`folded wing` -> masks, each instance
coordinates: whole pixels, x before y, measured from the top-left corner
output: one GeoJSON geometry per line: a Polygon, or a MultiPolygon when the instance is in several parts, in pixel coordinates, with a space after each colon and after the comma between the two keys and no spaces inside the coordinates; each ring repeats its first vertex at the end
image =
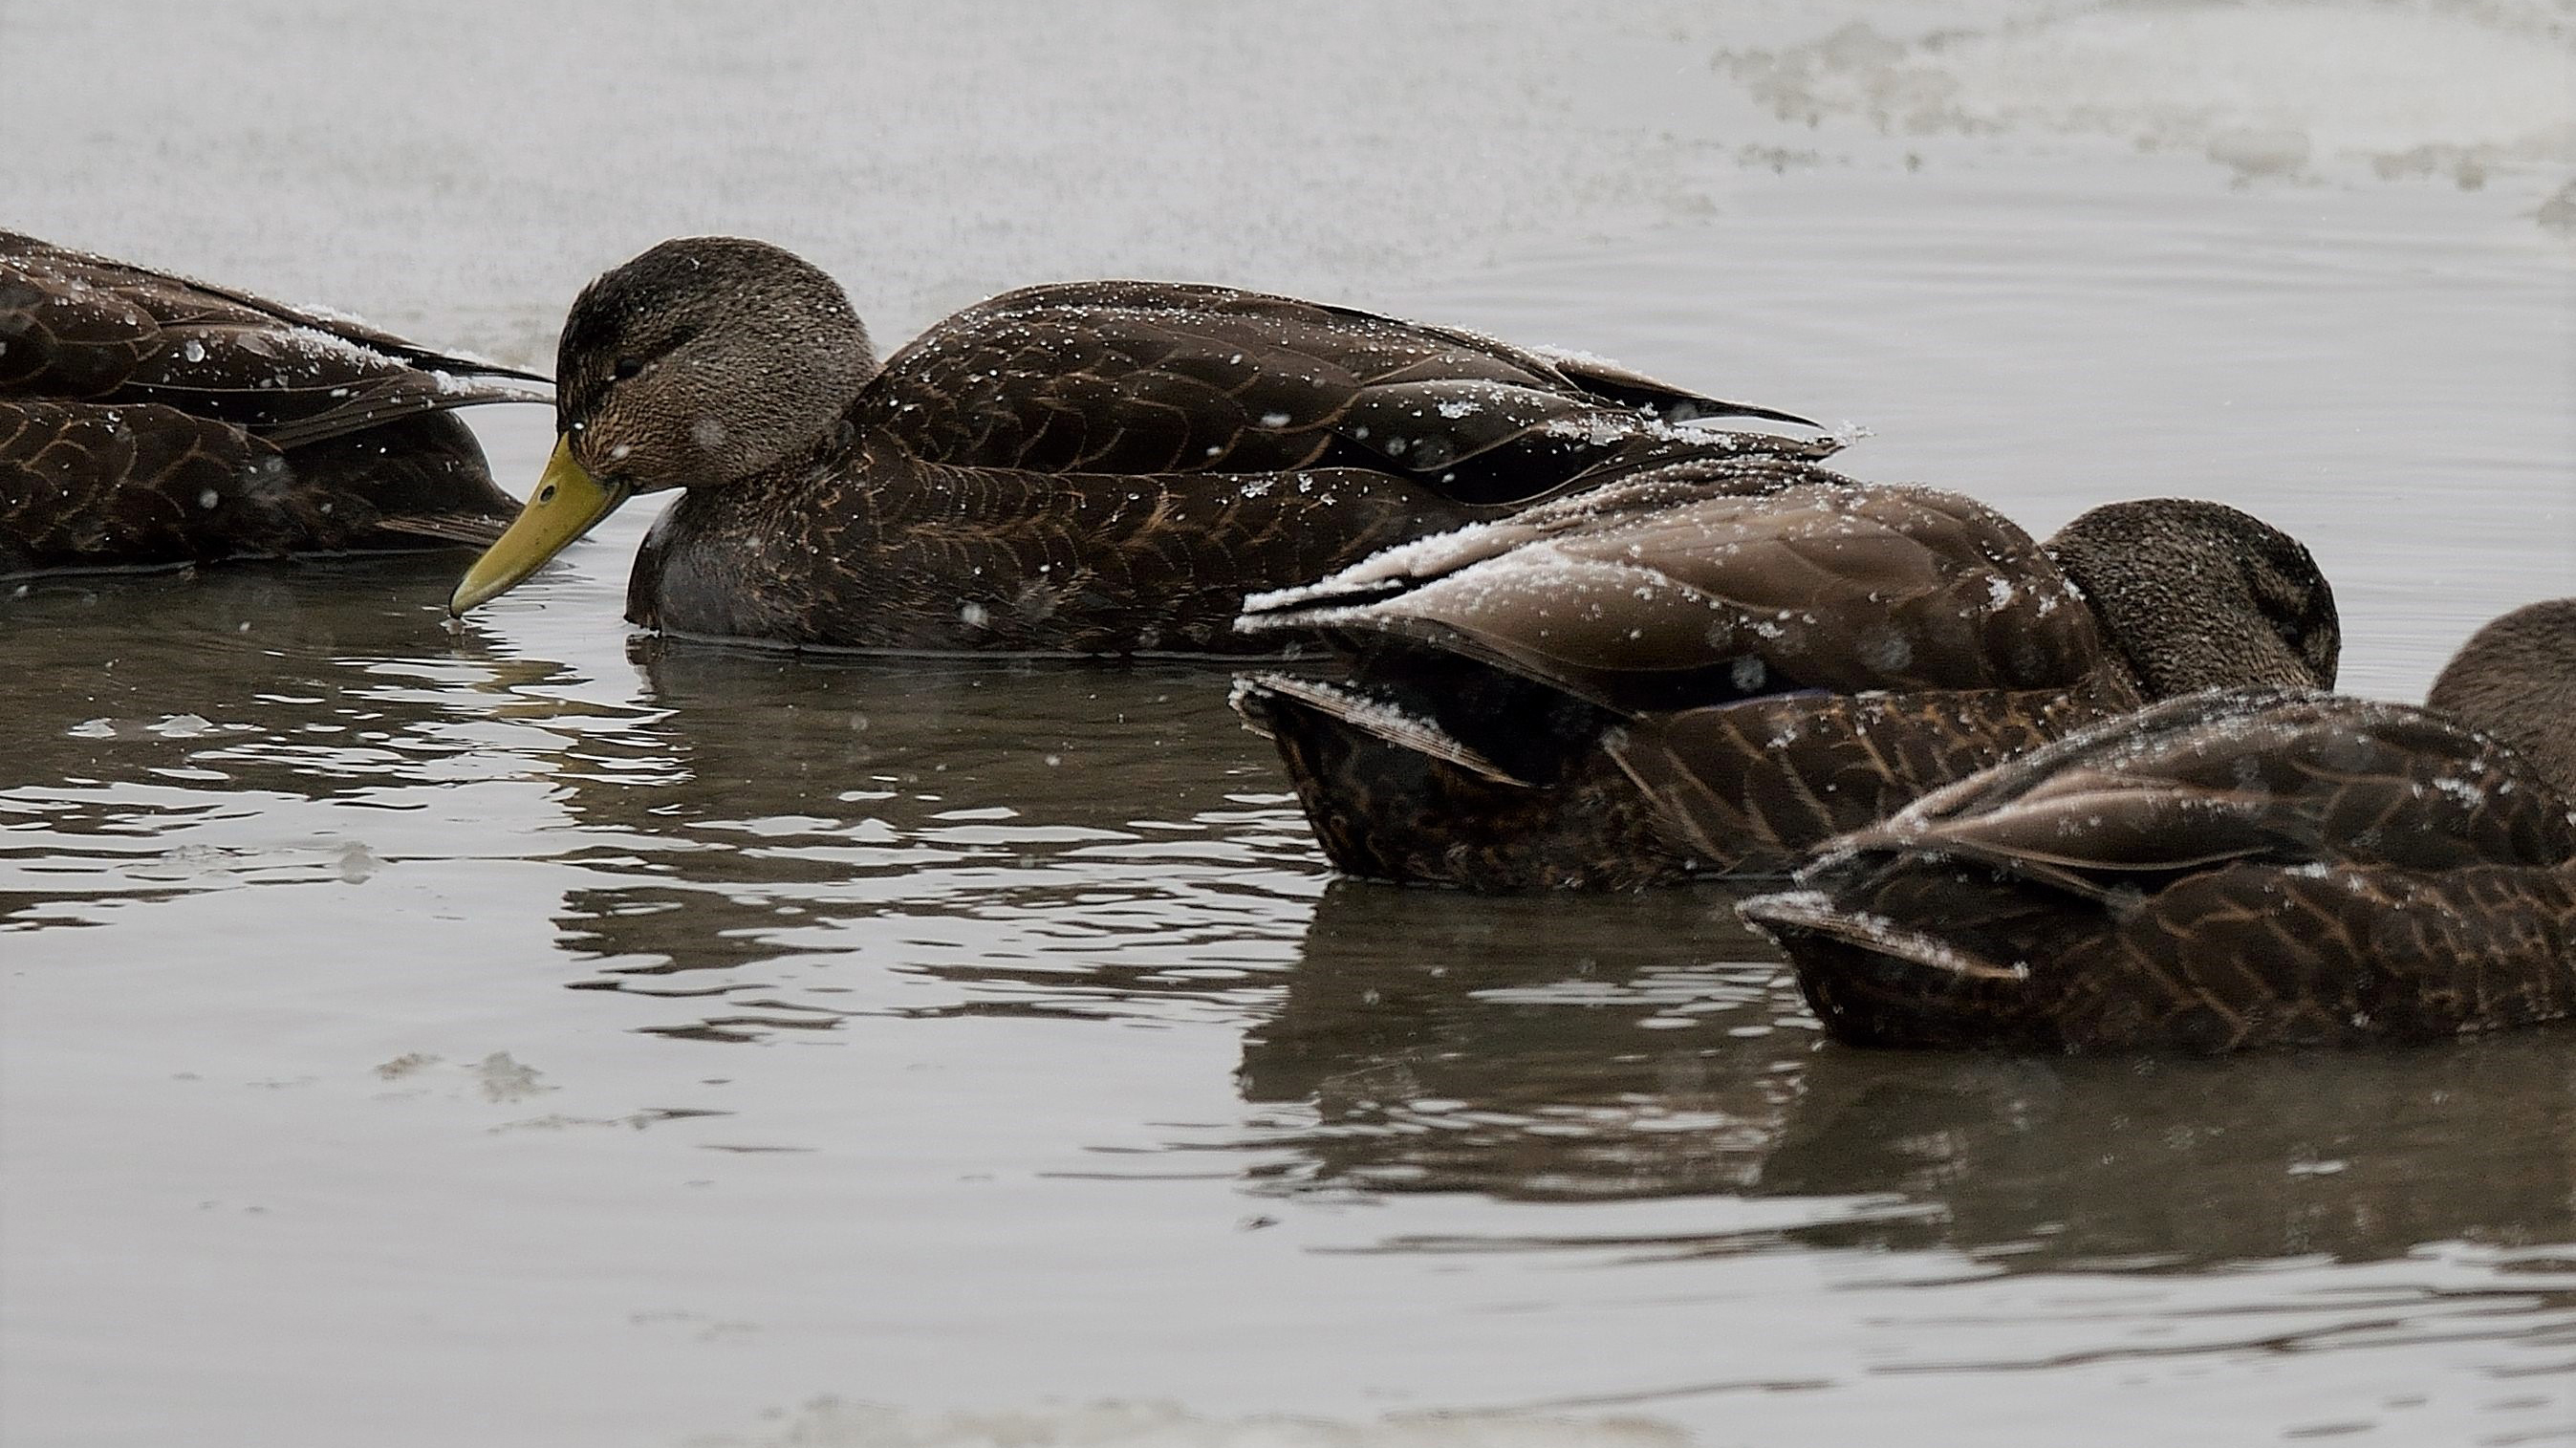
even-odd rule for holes
{"type": "Polygon", "coordinates": [[[1600,361],[1542,354],[1451,329],[1418,326],[1358,311],[1215,287],[1137,281],[1053,285],[1012,292],[956,314],[893,356],[862,398],[854,422],[888,431],[928,462],[1049,472],[1266,472],[1300,468],[1361,467],[1419,477],[1448,497],[1467,503],[1517,502],[1547,494],[1604,466],[1667,453],[1749,452],[1821,458],[1834,443],[1680,426],[1693,418],[1736,416],[1804,423],[1791,415],[1692,393],[1600,361]]]}
{"type": "Polygon", "coordinates": [[[551,387],[542,376],[423,348],[352,318],[302,309],[0,231],[0,397],[74,402],[159,404],[246,429],[284,448],[352,433],[400,418],[484,402],[550,400],[551,387]]]}
{"type": "Polygon", "coordinates": [[[2551,866],[2576,857],[2576,823],[2527,763],[2489,739],[2434,713],[2399,704],[2281,690],[2231,690],[2187,696],[2089,729],[1936,793],[1877,827],[1845,837],[1850,850],[1949,855],[2094,896],[2234,860],[2339,868],[2382,866],[2430,871],[2489,866],[2551,866]]]}

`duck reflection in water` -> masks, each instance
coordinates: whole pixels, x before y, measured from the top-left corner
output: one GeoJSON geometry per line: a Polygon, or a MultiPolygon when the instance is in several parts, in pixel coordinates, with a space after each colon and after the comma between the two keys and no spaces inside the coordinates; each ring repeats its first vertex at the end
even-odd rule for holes
{"type": "Polygon", "coordinates": [[[2545,1036],[2483,1040],[2440,1051],[2335,1053],[2236,1060],[2113,1060],[1999,1053],[1936,1057],[1861,1051],[1824,1041],[1767,944],[1702,916],[1726,901],[1708,890],[1583,902],[1482,898],[1338,881],[1320,901],[1284,998],[1247,1032],[1238,1085],[1263,1120],[1247,1147],[1276,1158],[1255,1172],[1256,1191],[1475,1192],[1512,1200],[1691,1197],[1814,1202],[1812,1223],[1748,1233],[1739,1226],[1637,1242],[1565,1241],[1679,1254],[1740,1252],[1778,1243],[1955,1252],[2002,1270],[2181,1270],[2313,1253],[2359,1262],[2400,1257],[2429,1242],[2528,1244],[2576,1238],[2576,1068],[2545,1036]],[[2461,1101],[2479,1101],[2480,1131],[2461,1131],[2461,1101]]]}
{"type": "Polygon", "coordinates": [[[10,657],[10,707],[0,711],[0,791],[23,809],[11,844],[40,888],[0,891],[0,929],[93,923],[98,907],[230,885],[354,881],[372,868],[365,822],[387,816],[336,812],[341,805],[400,812],[422,808],[423,790],[488,779],[513,769],[456,726],[455,699],[432,685],[486,670],[479,688],[538,682],[550,665],[479,659],[466,672],[421,651],[438,626],[418,603],[418,588],[454,567],[438,556],[318,559],[114,577],[33,578],[0,591],[0,629],[24,645],[10,657]],[[254,807],[265,822],[257,829],[230,827],[254,807]]]}
{"type": "Polygon", "coordinates": [[[557,922],[565,948],[603,971],[587,987],[708,1000],[667,1028],[674,1034],[757,1040],[777,1026],[829,1026],[837,1011],[861,1008],[915,1014],[1143,1015],[1194,1009],[1226,988],[1169,974],[1176,962],[1274,964],[1288,957],[1311,876],[1311,843],[1256,741],[1236,727],[1215,674],[1179,663],[1088,669],[1053,659],[819,657],[638,636],[628,650],[657,714],[649,726],[575,738],[556,773],[568,808],[588,826],[634,842],[642,867],[568,896],[557,922]]]}

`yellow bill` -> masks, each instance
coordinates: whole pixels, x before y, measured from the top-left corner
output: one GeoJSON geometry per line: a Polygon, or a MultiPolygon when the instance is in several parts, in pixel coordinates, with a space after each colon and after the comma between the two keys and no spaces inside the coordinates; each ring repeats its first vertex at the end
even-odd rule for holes
{"type": "Polygon", "coordinates": [[[500,539],[472,564],[450,599],[450,613],[455,616],[516,586],[618,507],[630,493],[624,486],[600,483],[572,456],[568,438],[563,438],[554,451],[533,495],[500,539]]]}

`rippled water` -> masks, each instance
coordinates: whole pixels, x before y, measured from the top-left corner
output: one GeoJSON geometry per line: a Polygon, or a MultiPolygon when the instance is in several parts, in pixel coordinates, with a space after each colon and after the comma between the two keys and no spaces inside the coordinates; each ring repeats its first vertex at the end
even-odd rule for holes
{"type": "MultiPolygon", "coordinates": [[[[1823,1043],[1775,959],[1708,889],[1624,898],[1483,900],[1331,879],[1266,745],[1235,726],[1222,667],[796,657],[631,636],[615,618],[641,516],[622,516],[553,571],[456,628],[439,608],[458,558],[45,581],[0,599],[10,704],[0,715],[0,1433],[9,1443],[942,1443],[1101,1425],[1069,1405],[1147,1398],[1132,1428],[1252,1442],[1283,1412],[1429,1434],[1404,1409],[1516,1409],[1542,1441],[1859,1442],[2528,1443],[2576,1438],[2576,1052],[2555,1032],[2405,1052],[2131,1061],[1865,1053],[1823,1043]]],[[[2477,621],[2576,582],[2576,427],[2569,252],[2508,190],[2295,181],[2235,188],[2202,157],[2038,156],[1982,140],[1923,164],[1757,164],[1708,215],[1514,244],[1496,264],[1404,283],[1402,310],[1602,352],[1681,378],[1870,425],[1852,471],[1967,488],[2044,530],[2097,500],[2161,490],[2227,497],[2307,537],[2344,598],[2350,687],[2412,697],[2477,621]]],[[[541,414],[476,417],[505,478],[533,478],[550,441],[541,414]]],[[[560,298],[512,303],[533,332],[560,298]]]]}

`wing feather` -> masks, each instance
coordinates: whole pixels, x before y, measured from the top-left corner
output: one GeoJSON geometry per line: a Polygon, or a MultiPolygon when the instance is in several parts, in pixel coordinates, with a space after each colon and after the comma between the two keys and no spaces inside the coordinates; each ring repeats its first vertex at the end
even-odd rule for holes
{"type": "Polygon", "coordinates": [[[1469,334],[1262,294],[1180,284],[1097,282],[1024,289],[961,311],[894,355],[861,398],[853,421],[886,431],[927,462],[1036,471],[1246,473],[1347,465],[1416,476],[1462,502],[1521,502],[1561,488],[1612,459],[1657,449],[1823,456],[1833,443],[1673,426],[1672,418],[1770,413],[1675,389],[1603,362],[1564,367],[1540,355],[1469,334]]]}
{"type": "Polygon", "coordinates": [[[1384,638],[1464,655],[1623,712],[1798,690],[2072,688],[2093,673],[2102,655],[2091,615],[2038,545],[2005,519],[1967,498],[1926,489],[1862,486],[1814,469],[1786,485],[1777,467],[1746,475],[1711,474],[1673,489],[1662,477],[1634,478],[1587,510],[1590,493],[1395,551],[1317,586],[1253,599],[1242,626],[1251,632],[1322,631],[1347,639],[1384,638]]]}
{"type": "Polygon", "coordinates": [[[283,448],[357,432],[407,416],[496,401],[550,401],[552,387],[539,375],[427,349],[348,317],[287,305],[0,231],[0,397],[161,404],[259,432],[283,448]]]}
{"type": "Polygon", "coordinates": [[[2142,876],[2192,872],[2229,859],[2338,868],[2381,866],[2435,871],[2482,866],[2554,866],[2576,857],[2576,822],[2528,763],[2494,741],[2428,711],[2393,703],[2284,690],[2224,690],[2192,695],[2102,723],[1932,795],[1886,821],[1839,842],[1856,850],[1948,854],[2098,893],[2142,876]]]}

